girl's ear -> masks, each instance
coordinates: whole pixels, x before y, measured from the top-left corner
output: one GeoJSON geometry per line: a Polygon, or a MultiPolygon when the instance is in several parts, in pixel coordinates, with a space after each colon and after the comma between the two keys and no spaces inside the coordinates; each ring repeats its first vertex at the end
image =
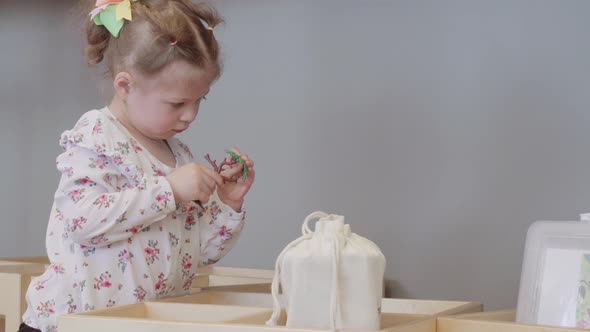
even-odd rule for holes
{"type": "Polygon", "coordinates": [[[120,72],[115,76],[113,84],[115,92],[118,97],[125,102],[129,95],[131,88],[134,83],[133,78],[128,72],[120,72]]]}

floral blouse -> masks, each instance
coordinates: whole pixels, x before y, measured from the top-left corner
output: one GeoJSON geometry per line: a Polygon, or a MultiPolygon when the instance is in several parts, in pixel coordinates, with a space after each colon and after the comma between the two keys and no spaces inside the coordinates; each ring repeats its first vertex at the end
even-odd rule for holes
{"type": "MultiPolygon", "coordinates": [[[[157,159],[136,141],[108,109],[89,111],[82,116],[73,129],[62,133],[60,144],[66,151],[57,157],[57,168],[62,174],[48,223],[46,246],[51,265],[41,276],[33,278],[26,293],[27,309],[23,317],[25,324],[43,331],[57,331],[56,319],[58,315],[126,304],[167,296],[184,294],[189,291],[197,266],[215,263],[233,247],[244,224],[244,211],[238,213],[221,201],[215,192],[203,209],[195,203],[176,203],[170,186],[165,176],[174,170],[157,159]]],[[[176,168],[194,160],[189,148],[175,137],[167,141],[176,159],[176,168]]]]}

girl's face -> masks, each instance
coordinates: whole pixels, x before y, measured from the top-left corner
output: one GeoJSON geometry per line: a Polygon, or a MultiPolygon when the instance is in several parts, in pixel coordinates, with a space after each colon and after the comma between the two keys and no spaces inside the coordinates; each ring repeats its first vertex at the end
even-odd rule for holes
{"type": "Polygon", "coordinates": [[[132,125],[145,136],[152,139],[167,139],[187,129],[197,116],[200,104],[210,88],[217,75],[216,70],[199,68],[184,61],[174,61],[157,74],[149,77],[139,74],[135,74],[135,84],[131,85],[126,102],[127,118],[132,125]]]}

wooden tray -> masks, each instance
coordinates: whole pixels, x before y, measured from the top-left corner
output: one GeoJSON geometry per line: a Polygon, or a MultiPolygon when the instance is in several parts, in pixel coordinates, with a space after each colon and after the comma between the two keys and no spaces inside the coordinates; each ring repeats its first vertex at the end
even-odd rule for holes
{"type": "MultiPolygon", "coordinates": [[[[235,331],[252,332],[256,331],[275,332],[281,331],[290,332],[310,332],[323,330],[288,328],[284,326],[285,319],[283,314],[278,326],[271,327],[264,324],[273,311],[268,308],[221,305],[158,302],[146,302],[132,305],[96,310],[79,314],[64,315],[58,318],[58,328],[60,332],[101,332],[105,331],[114,332],[186,332],[190,331],[209,332],[224,332],[235,331]]],[[[382,319],[382,331],[395,332],[436,332],[436,322],[434,316],[397,313],[384,313],[382,319]]]]}
{"type": "MultiPolygon", "coordinates": [[[[416,300],[408,299],[400,299],[384,298],[382,301],[382,313],[388,313],[430,315],[435,316],[461,314],[479,312],[483,309],[481,303],[475,302],[445,301],[416,300]]],[[[184,296],[164,298],[154,302],[196,304],[229,305],[268,308],[272,307],[272,298],[270,294],[260,293],[249,293],[238,291],[224,291],[216,288],[184,296]]]]}
{"type": "Polygon", "coordinates": [[[509,332],[578,332],[586,330],[571,328],[562,328],[549,326],[521,324],[515,322],[515,310],[507,310],[503,311],[495,311],[447,317],[439,317],[437,322],[438,328],[438,332],[494,332],[498,331],[509,332]]]}

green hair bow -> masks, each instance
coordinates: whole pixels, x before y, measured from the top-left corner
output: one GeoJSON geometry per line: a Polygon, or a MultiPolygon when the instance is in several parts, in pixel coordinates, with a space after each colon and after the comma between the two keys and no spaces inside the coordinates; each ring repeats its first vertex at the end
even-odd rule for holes
{"type": "Polygon", "coordinates": [[[90,13],[91,19],[97,26],[105,26],[108,31],[116,38],[118,38],[121,30],[125,22],[125,20],[132,21],[131,5],[131,1],[138,1],[136,0],[98,0],[96,4],[96,8],[90,13]]]}

